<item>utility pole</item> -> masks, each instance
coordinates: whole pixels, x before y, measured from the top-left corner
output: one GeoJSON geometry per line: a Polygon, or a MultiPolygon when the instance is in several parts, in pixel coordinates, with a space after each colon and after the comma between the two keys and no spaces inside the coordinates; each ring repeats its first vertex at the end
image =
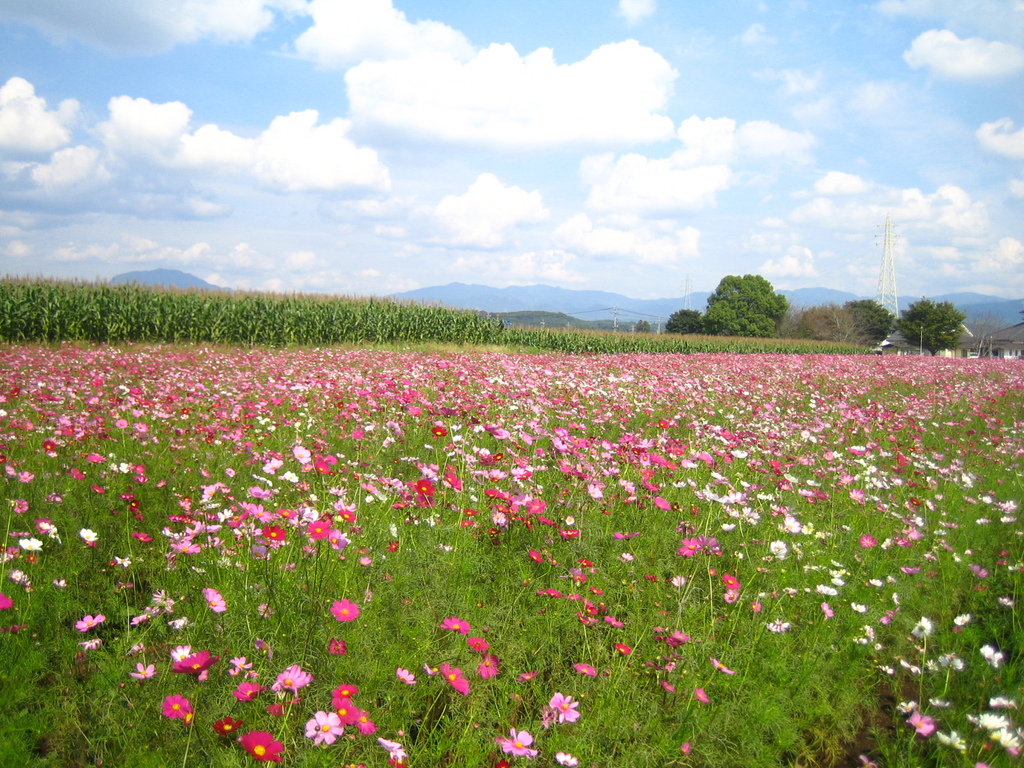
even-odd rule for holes
{"type": "Polygon", "coordinates": [[[877,290],[877,302],[891,313],[897,320],[900,315],[896,287],[894,259],[894,247],[898,237],[895,230],[895,226],[887,213],[882,237],[883,249],[883,255],[877,290]]]}

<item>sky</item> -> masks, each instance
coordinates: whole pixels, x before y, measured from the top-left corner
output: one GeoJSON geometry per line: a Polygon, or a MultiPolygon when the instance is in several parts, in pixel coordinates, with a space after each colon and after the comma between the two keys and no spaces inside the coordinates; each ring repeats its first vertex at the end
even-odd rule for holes
{"type": "Polygon", "coordinates": [[[0,0],[0,274],[93,280],[137,270],[179,268],[225,288],[378,296],[457,281],[495,286],[543,284],[654,299],[712,290],[725,275],[760,274],[778,289],[825,287],[876,296],[886,216],[895,224],[896,291],[902,298],[973,290],[1006,298],[1024,298],[1024,0],[719,0],[183,0],[0,0]]]}

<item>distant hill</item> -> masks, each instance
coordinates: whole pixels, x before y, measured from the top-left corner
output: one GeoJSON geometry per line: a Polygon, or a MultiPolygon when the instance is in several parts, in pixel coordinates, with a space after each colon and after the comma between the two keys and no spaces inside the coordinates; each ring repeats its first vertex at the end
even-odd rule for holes
{"type": "MultiPolygon", "coordinates": [[[[393,295],[397,299],[439,303],[448,306],[494,313],[547,312],[571,315],[580,320],[615,320],[622,326],[644,319],[655,325],[686,305],[686,298],[636,299],[610,292],[568,289],[542,285],[495,288],[484,285],[452,283],[446,285],[427,287],[393,295]]],[[[1011,325],[1021,321],[1020,311],[1024,306],[1024,300],[1008,300],[983,294],[963,292],[930,297],[933,301],[949,301],[968,315],[968,324],[980,318],[1004,325],[1011,325]]],[[[779,292],[794,305],[806,307],[832,303],[839,304],[858,299],[871,298],[829,288],[805,288],[779,292]]],[[[703,312],[710,292],[699,292],[690,294],[690,308],[703,312]]],[[[900,297],[899,307],[904,310],[921,297],[900,297]]]]}
{"type": "Polygon", "coordinates": [[[117,275],[109,281],[113,284],[123,284],[136,283],[140,285],[172,287],[182,289],[225,290],[186,272],[172,269],[154,269],[148,270],[128,272],[117,275]]]}

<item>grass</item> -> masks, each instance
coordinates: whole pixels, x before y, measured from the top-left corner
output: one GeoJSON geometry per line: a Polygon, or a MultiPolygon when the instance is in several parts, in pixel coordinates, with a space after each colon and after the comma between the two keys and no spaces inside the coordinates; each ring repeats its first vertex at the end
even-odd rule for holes
{"type": "Polygon", "coordinates": [[[497,765],[502,761],[550,765],[608,766],[843,766],[874,762],[881,766],[1014,765],[1021,735],[1022,461],[1024,454],[1024,368],[1000,361],[773,355],[522,355],[485,352],[53,345],[0,347],[0,451],[4,480],[0,687],[0,764],[40,766],[254,764],[239,735],[267,733],[287,765],[497,765]],[[306,735],[308,721],[355,707],[374,725],[349,724],[333,743],[318,746],[306,735]],[[173,652],[194,662],[203,650],[218,658],[202,676],[174,670],[173,652]],[[556,692],[578,701],[579,719],[560,723],[549,705],[556,692]],[[295,691],[270,689],[296,664],[312,681],[295,691]],[[245,680],[269,688],[249,702],[232,695],[245,680]],[[192,717],[168,717],[166,701],[183,696],[192,717]],[[360,611],[353,621],[338,621],[332,608],[343,599],[360,611]],[[445,680],[441,665],[462,670],[467,695],[445,680]],[[244,723],[222,735],[213,726],[227,717],[244,723]],[[452,616],[472,626],[467,634],[443,627],[452,616]],[[387,750],[377,738],[400,743],[406,758],[387,750]],[[359,688],[347,702],[335,695],[345,685],[359,688]],[[525,730],[534,743],[511,744],[525,730]]]}

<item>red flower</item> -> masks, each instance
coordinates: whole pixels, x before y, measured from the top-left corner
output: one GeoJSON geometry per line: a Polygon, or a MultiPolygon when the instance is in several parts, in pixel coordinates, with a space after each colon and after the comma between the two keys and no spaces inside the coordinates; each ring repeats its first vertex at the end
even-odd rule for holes
{"type": "Polygon", "coordinates": [[[284,748],[282,743],[275,740],[272,734],[264,731],[253,731],[240,737],[239,741],[241,745],[255,760],[263,762],[281,762],[280,754],[284,748]]]}
{"type": "Polygon", "coordinates": [[[243,720],[235,720],[230,717],[226,717],[216,721],[213,725],[214,730],[221,735],[227,735],[235,731],[243,724],[243,720]]]}
{"type": "Polygon", "coordinates": [[[329,641],[329,653],[332,655],[347,655],[347,646],[344,640],[334,638],[329,641]]]}
{"type": "Polygon", "coordinates": [[[726,573],[722,575],[722,580],[727,589],[734,590],[739,590],[741,587],[740,581],[734,576],[726,573]]]}
{"type": "Polygon", "coordinates": [[[262,535],[269,540],[279,542],[285,542],[287,535],[287,531],[279,526],[267,526],[262,529],[262,535]]]}

